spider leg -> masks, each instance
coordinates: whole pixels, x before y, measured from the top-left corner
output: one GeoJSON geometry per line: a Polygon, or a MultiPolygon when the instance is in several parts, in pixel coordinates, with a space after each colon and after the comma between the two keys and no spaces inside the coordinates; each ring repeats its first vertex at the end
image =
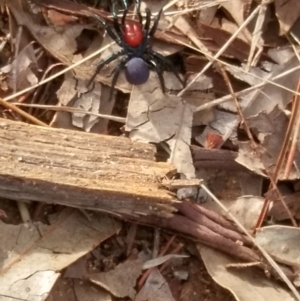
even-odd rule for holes
{"type": "Polygon", "coordinates": [[[125,27],[126,18],[128,11],[128,4],[126,0],[122,0],[124,8],[124,12],[122,18],[122,19],[121,23],[124,30],[125,27]]]}
{"type": "Polygon", "coordinates": [[[113,92],[119,76],[121,71],[125,66],[126,64],[129,60],[128,56],[125,56],[119,63],[116,69],[113,77],[110,91],[109,96],[109,101],[111,101],[113,92]]]}
{"type": "Polygon", "coordinates": [[[108,35],[121,47],[122,47],[122,41],[119,35],[114,32],[107,24],[102,18],[96,15],[94,15],[94,19],[95,17],[102,25],[105,29],[108,35]]]}
{"type": "Polygon", "coordinates": [[[126,0],[122,0],[123,5],[125,10],[128,11],[128,4],[126,0]]]}
{"type": "MultiPolygon", "coordinates": [[[[124,13],[122,19],[122,25],[125,26],[126,17],[128,12],[128,5],[126,1],[127,0],[122,0],[124,8],[124,13]]],[[[139,20],[139,21],[142,26],[143,20],[141,13],[140,8],[141,5],[140,0],[135,0],[135,1],[137,8],[137,13],[139,20]]]]}
{"type": "Polygon", "coordinates": [[[158,64],[155,60],[151,59],[146,59],[147,63],[151,64],[154,68],[158,76],[161,87],[163,94],[165,94],[165,83],[162,71],[158,64]]]}
{"type": "Polygon", "coordinates": [[[151,18],[151,12],[149,8],[146,8],[146,22],[144,28],[144,29],[146,33],[146,37],[148,36],[149,28],[150,28],[151,18]]]}
{"type": "Polygon", "coordinates": [[[143,22],[143,19],[141,13],[141,4],[140,0],[135,0],[135,1],[137,8],[137,13],[139,20],[139,22],[142,26],[143,22]]]}
{"type": "MultiPolygon", "coordinates": [[[[113,17],[113,25],[115,30],[117,34],[120,39],[121,41],[123,36],[123,31],[119,24],[118,19],[118,10],[116,8],[116,3],[114,0],[112,6],[111,10],[113,17]]],[[[125,19],[126,17],[127,11],[126,8],[123,16],[122,19],[123,20],[125,14],[125,19]]]]}
{"type": "Polygon", "coordinates": [[[158,25],[163,9],[163,6],[158,13],[158,14],[150,31],[147,38],[149,40],[153,37],[157,29],[158,25]]]}
{"type": "Polygon", "coordinates": [[[168,67],[170,71],[174,73],[174,74],[178,80],[182,85],[184,88],[185,84],[183,80],[182,80],[173,64],[169,59],[156,52],[151,49],[148,50],[148,55],[151,57],[156,59],[160,61],[168,67]]]}
{"type": "Polygon", "coordinates": [[[126,51],[122,50],[109,56],[98,65],[95,72],[91,78],[89,80],[87,84],[87,87],[92,83],[97,75],[101,70],[104,66],[108,64],[120,56],[125,54],[125,52],[126,51]]]}

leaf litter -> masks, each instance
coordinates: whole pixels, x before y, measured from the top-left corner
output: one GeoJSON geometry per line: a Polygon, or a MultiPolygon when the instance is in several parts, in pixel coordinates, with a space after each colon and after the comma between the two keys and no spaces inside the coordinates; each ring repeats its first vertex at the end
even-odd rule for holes
{"type": "MultiPolygon", "coordinates": [[[[287,177],[284,171],[277,171],[278,158],[282,155],[282,147],[290,122],[289,109],[299,92],[295,91],[299,80],[298,55],[296,47],[282,47],[283,34],[297,35],[296,23],[299,16],[299,2],[275,0],[274,4],[264,1],[256,6],[259,15],[257,19],[251,17],[254,1],[213,2],[214,6],[200,12],[194,3],[179,4],[170,8],[160,23],[154,48],[163,54],[182,54],[188,87],[179,93],[181,88],[172,73],[163,72],[169,95],[161,94],[158,77],[152,71],[148,83],[139,87],[130,87],[122,73],[116,87],[124,95],[130,93],[125,128],[115,125],[120,136],[124,130],[131,139],[155,144],[161,147],[167,155],[168,161],[174,164],[181,178],[193,179],[198,176],[219,195],[227,208],[252,233],[261,212],[267,190],[262,184],[278,173],[274,180],[292,180],[292,191],[284,197],[294,216],[298,219],[297,199],[299,174],[297,164],[293,164],[287,177]],[[229,148],[235,155],[229,166],[236,168],[237,162],[240,170],[228,172],[222,169],[221,160],[206,159],[195,164],[195,156],[203,156],[203,150],[208,150],[221,158],[229,148]],[[229,85],[236,87],[234,91],[244,93],[239,99],[240,110],[227,94],[229,85]],[[217,52],[220,59],[209,68],[204,66],[217,52]],[[220,67],[230,74],[230,83],[224,83],[220,67]],[[219,53],[219,49],[235,34],[236,30],[240,31],[232,42],[219,53]],[[249,138],[241,118],[241,113],[253,136],[249,138]],[[179,13],[187,8],[200,14],[179,13]],[[263,49],[265,45],[275,47],[268,52],[263,49]],[[190,152],[192,141],[199,147],[190,152]],[[279,31],[274,30],[274,19],[279,31]],[[203,111],[205,104],[212,106],[203,111]],[[246,20],[250,25],[244,27],[246,20]]],[[[61,107],[68,106],[90,112],[110,115],[121,110],[115,99],[121,98],[119,92],[114,93],[114,101],[108,102],[109,87],[113,72],[116,67],[114,63],[103,69],[89,90],[86,85],[99,62],[119,48],[100,31],[95,31],[92,22],[77,22],[90,11],[84,6],[66,1],[61,4],[42,1],[43,9],[35,3],[31,12],[13,4],[7,5],[18,24],[25,25],[35,41],[45,49],[55,59],[68,66],[79,62],[100,47],[105,48],[101,55],[81,64],[63,76],[60,87],[51,91],[61,107]],[[46,11],[48,15],[47,23],[37,23],[33,16],[46,11]],[[94,34],[84,35],[85,31],[94,34]]],[[[40,246],[48,226],[31,227],[2,225],[4,238],[10,230],[12,242],[16,242],[16,233],[19,233],[17,252],[12,244],[2,250],[12,250],[20,255],[9,254],[3,259],[1,290],[4,298],[23,298],[27,300],[44,300],[63,269],[90,251],[105,238],[90,238],[83,225],[70,226],[79,229],[72,241],[66,240],[62,223],[43,239],[59,233],[56,246],[40,246]],[[32,287],[39,277],[44,279],[47,284],[41,289],[32,287]],[[83,239],[87,243],[84,249],[79,251],[81,244],[76,243],[83,239]],[[39,257],[34,258],[35,250],[43,250],[39,257]],[[71,248],[67,251],[61,249],[69,243],[71,248]],[[19,269],[30,272],[21,275],[19,269]],[[40,260],[42,265],[32,265],[40,260]]],[[[85,278],[104,287],[106,291],[72,280],[73,289],[79,301],[86,292],[101,294],[110,301],[107,291],[118,297],[128,296],[133,300],[173,300],[180,282],[173,282],[154,268],[139,293],[134,288],[142,272],[142,262],[127,259],[122,263],[113,264],[107,272],[97,270],[93,276],[84,273],[78,278],[85,278]]],[[[231,257],[203,245],[197,245],[198,250],[209,273],[216,282],[230,291],[236,300],[295,300],[290,293],[277,282],[268,278],[256,268],[241,265],[231,257]]],[[[292,268],[298,267],[297,248],[297,228],[278,226],[264,227],[256,233],[255,241],[278,261],[292,268]]],[[[1,72],[15,74],[7,86],[14,92],[36,85],[42,79],[32,43],[20,49],[17,57],[1,72]]],[[[50,120],[52,126],[77,129],[89,132],[106,133],[111,130],[109,121],[99,117],[77,113],[56,112],[50,120]]],[[[268,222],[286,220],[290,217],[283,208],[276,193],[281,193],[273,187],[273,194],[266,195],[272,204],[271,210],[266,212],[268,222]]],[[[90,259],[81,259],[79,267],[67,279],[77,278],[90,259]]],[[[183,198],[193,195],[197,189],[179,191],[176,196],[183,198]]],[[[107,238],[119,231],[113,230],[108,231],[110,222],[105,227],[107,238]]],[[[161,3],[151,3],[154,12],[159,10],[161,3]]],[[[98,14],[104,17],[103,10],[96,10],[98,14]]],[[[94,224],[89,229],[100,231],[94,224]]],[[[208,196],[200,191],[200,199],[208,196]]],[[[293,269],[293,276],[297,277],[297,269],[293,269]]],[[[210,202],[202,206],[213,207],[210,202]]],[[[50,295],[49,300],[59,300],[50,295]]],[[[178,57],[173,60],[180,65],[178,57]]]]}
{"type": "Polygon", "coordinates": [[[1,291],[0,295],[2,300],[10,300],[8,298],[30,300],[44,300],[51,290],[54,284],[60,275],[59,271],[65,268],[75,261],[89,252],[102,241],[120,230],[120,226],[114,220],[107,218],[98,219],[95,215],[90,223],[80,212],[68,209],[62,212],[55,222],[49,226],[42,224],[38,224],[33,226],[17,225],[9,225],[1,222],[1,239],[2,243],[1,248],[1,291]],[[35,285],[37,283],[44,284],[42,285],[35,285]]]}

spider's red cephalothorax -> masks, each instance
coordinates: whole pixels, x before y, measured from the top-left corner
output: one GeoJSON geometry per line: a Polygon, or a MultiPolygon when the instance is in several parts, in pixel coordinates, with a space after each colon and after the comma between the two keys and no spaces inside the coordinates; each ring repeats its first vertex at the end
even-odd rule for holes
{"type": "Polygon", "coordinates": [[[124,31],[124,40],[129,46],[133,47],[137,47],[142,43],[144,36],[142,28],[140,24],[134,21],[126,21],[124,31]]]}
{"type": "Polygon", "coordinates": [[[169,70],[173,72],[181,84],[184,86],[184,83],[177,73],[176,69],[171,61],[151,48],[151,41],[157,29],[159,20],[162,12],[162,8],[158,13],[152,27],[150,29],[151,17],[151,12],[147,7],[146,12],[146,21],[144,26],[140,8],[140,0],[135,0],[139,22],[130,20],[126,20],[128,10],[128,6],[126,0],[122,0],[125,9],[122,19],[121,26],[119,23],[117,13],[115,6],[116,1],[113,0],[113,7],[112,11],[113,19],[113,27],[111,27],[101,18],[95,15],[95,17],[104,27],[108,35],[118,44],[121,49],[116,53],[111,54],[98,65],[96,71],[89,81],[88,86],[92,82],[103,67],[119,57],[122,57],[116,68],[113,77],[109,99],[111,99],[113,90],[116,84],[119,75],[122,70],[125,69],[125,75],[128,82],[134,85],[140,85],[145,83],[149,77],[149,68],[153,69],[157,72],[163,94],[165,91],[164,79],[162,74],[164,70],[161,66],[166,66],[169,70]]]}

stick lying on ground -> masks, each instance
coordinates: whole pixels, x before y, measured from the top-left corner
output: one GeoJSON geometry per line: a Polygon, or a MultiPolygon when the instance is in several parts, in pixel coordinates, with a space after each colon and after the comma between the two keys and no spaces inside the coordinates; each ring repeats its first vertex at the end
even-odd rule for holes
{"type": "Polygon", "coordinates": [[[34,126],[0,118],[0,197],[16,200],[52,203],[85,209],[99,210],[116,214],[169,216],[176,210],[173,206],[177,201],[169,192],[158,185],[157,179],[173,174],[175,170],[171,164],[155,162],[155,147],[144,143],[135,143],[126,138],[120,137],[114,137],[67,130],[34,126]]]}

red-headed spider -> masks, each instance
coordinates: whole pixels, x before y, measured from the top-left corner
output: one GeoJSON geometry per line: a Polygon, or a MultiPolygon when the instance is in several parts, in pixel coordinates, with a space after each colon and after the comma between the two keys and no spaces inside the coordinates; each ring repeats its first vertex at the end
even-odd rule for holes
{"type": "Polygon", "coordinates": [[[94,74],[89,81],[88,84],[89,86],[103,67],[118,58],[122,56],[113,76],[110,95],[109,99],[111,99],[113,90],[115,86],[121,70],[125,69],[125,75],[128,82],[133,85],[140,85],[145,83],[149,77],[149,68],[153,69],[157,72],[163,94],[165,92],[165,86],[164,79],[162,74],[164,70],[163,65],[175,74],[180,83],[184,86],[184,82],[179,76],[173,64],[169,59],[151,49],[151,41],[157,29],[159,20],[162,12],[162,8],[158,13],[151,29],[150,27],[151,17],[151,12],[147,7],[146,12],[146,18],[145,25],[143,25],[143,18],[140,9],[140,0],[135,0],[137,7],[137,13],[139,21],[126,20],[128,10],[128,6],[126,0],[122,0],[125,8],[120,27],[115,6],[115,1],[113,1],[112,13],[113,17],[113,27],[110,27],[102,18],[95,16],[96,19],[103,25],[106,30],[108,35],[120,46],[121,50],[109,56],[98,65],[94,74]]]}

